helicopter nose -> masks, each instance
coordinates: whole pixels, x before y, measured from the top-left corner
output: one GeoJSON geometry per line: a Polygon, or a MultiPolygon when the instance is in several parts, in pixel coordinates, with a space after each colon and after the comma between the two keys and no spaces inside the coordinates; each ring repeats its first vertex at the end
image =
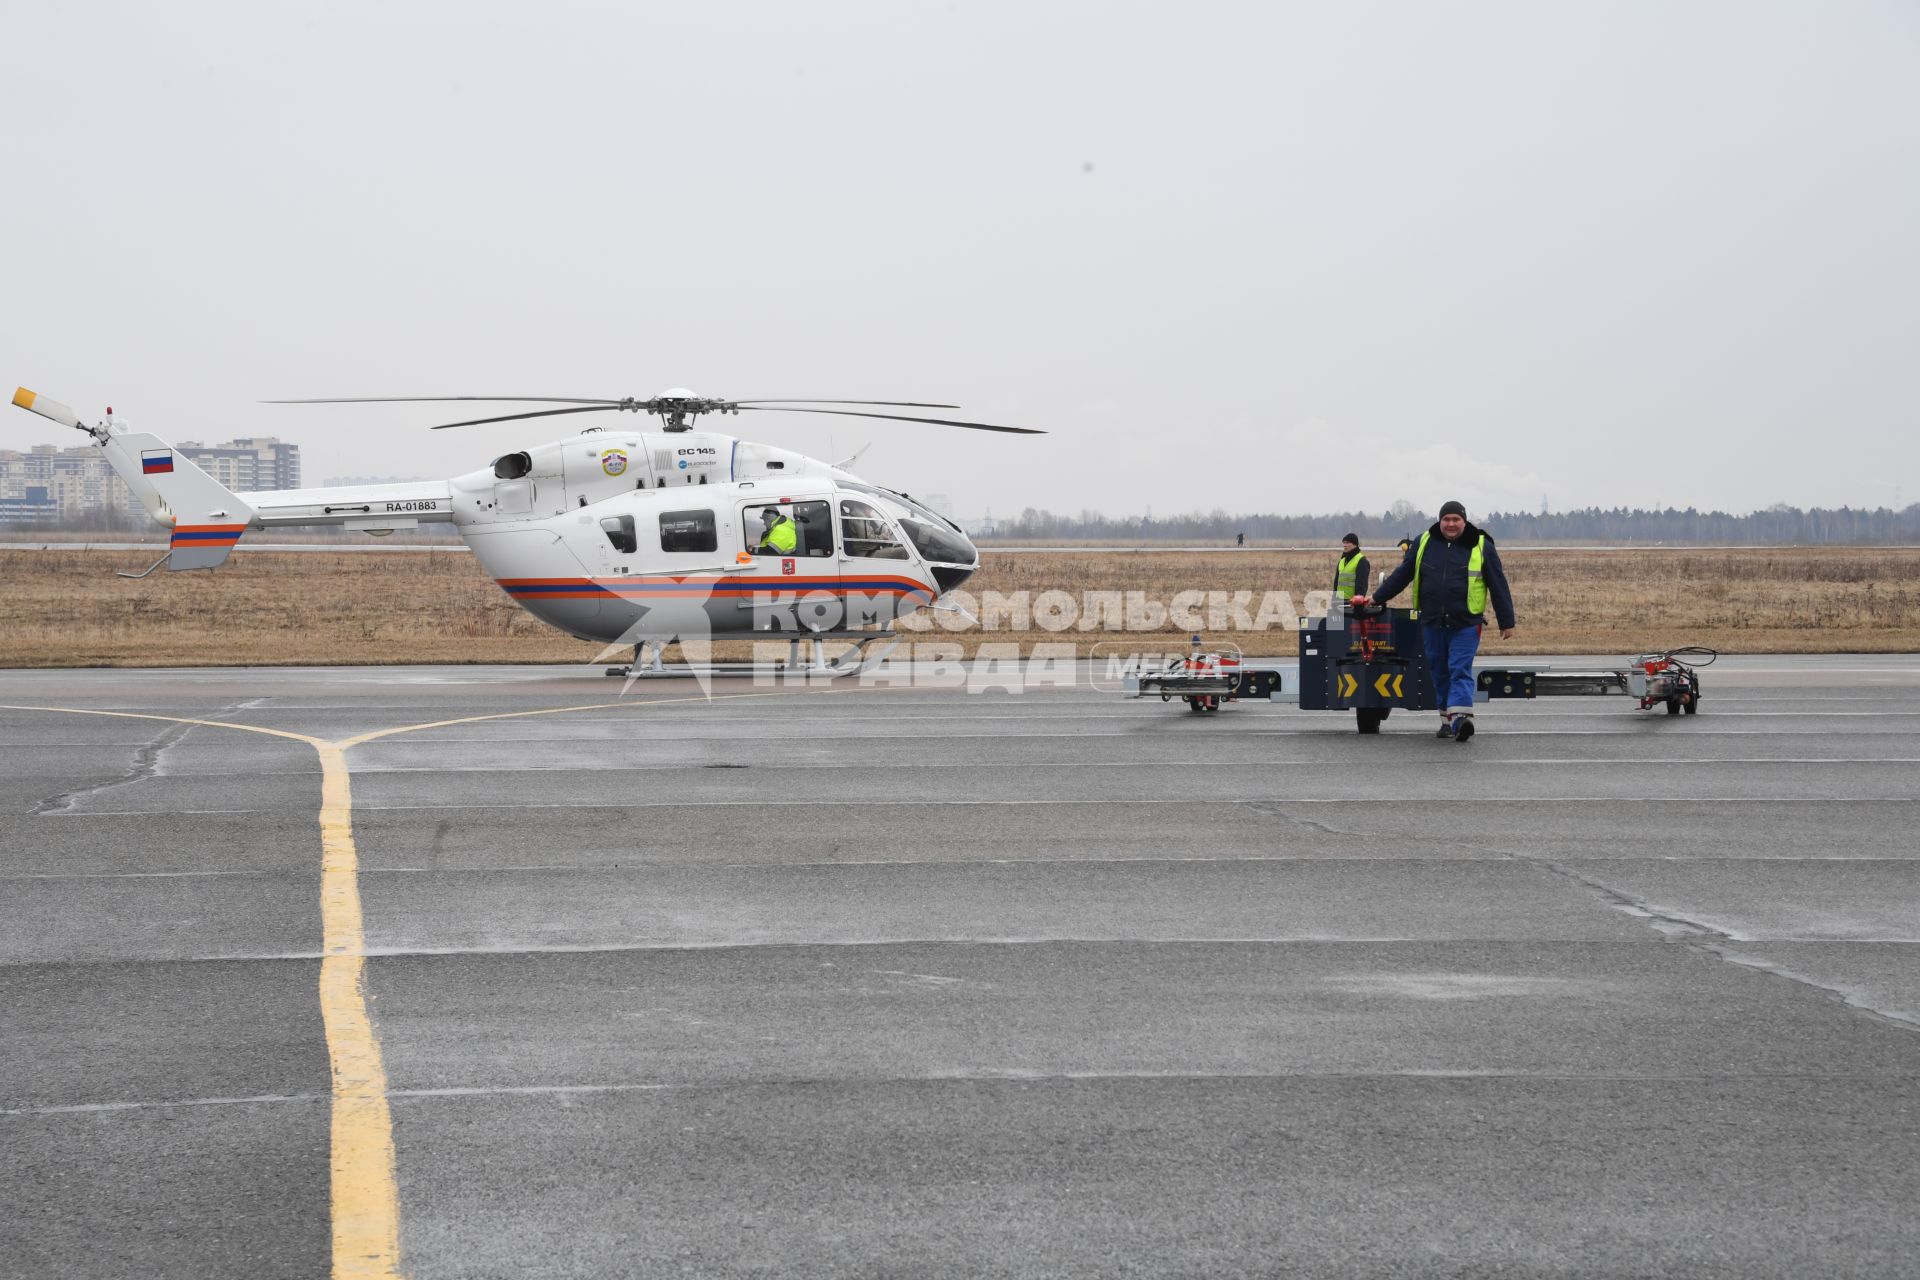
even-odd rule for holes
{"type": "Polygon", "coordinates": [[[933,524],[934,517],[925,518],[909,517],[902,521],[903,528],[943,595],[956,589],[979,569],[979,551],[958,526],[948,521],[933,524]]]}
{"type": "Polygon", "coordinates": [[[952,592],[969,580],[975,571],[974,567],[965,568],[947,565],[936,565],[930,567],[942,595],[952,592]]]}
{"type": "Polygon", "coordinates": [[[979,569],[979,553],[977,548],[964,533],[956,529],[952,531],[952,540],[960,545],[954,548],[949,563],[930,566],[943,594],[954,591],[970,578],[979,569]]]}

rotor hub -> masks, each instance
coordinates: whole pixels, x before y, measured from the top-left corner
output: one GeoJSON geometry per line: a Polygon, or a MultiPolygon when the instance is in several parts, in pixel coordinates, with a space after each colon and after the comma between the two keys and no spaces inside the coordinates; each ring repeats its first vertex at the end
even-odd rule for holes
{"type": "Polygon", "coordinates": [[[685,432],[691,430],[698,417],[708,413],[738,413],[735,402],[700,396],[685,388],[672,388],[660,393],[650,400],[642,402],[629,400],[622,403],[621,408],[646,412],[662,418],[662,429],[667,432],[685,432]]]}

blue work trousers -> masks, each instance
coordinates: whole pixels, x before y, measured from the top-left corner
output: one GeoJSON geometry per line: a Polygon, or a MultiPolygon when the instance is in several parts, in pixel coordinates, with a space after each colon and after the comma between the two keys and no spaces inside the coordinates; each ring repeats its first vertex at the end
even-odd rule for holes
{"type": "Polygon", "coordinates": [[[1481,627],[1476,625],[1452,629],[1431,625],[1423,627],[1425,649],[1437,705],[1443,714],[1473,713],[1475,700],[1475,680],[1472,668],[1480,640],[1481,627]]]}

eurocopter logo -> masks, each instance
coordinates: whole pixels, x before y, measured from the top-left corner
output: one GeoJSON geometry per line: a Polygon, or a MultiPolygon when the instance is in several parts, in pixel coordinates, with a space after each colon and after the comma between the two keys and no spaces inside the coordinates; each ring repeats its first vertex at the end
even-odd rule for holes
{"type": "Polygon", "coordinates": [[[621,476],[627,468],[628,462],[627,456],[623,451],[616,449],[609,449],[602,456],[602,465],[604,473],[610,476],[621,476]]]}
{"type": "Polygon", "coordinates": [[[679,469],[687,469],[689,465],[688,459],[682,458],[678,462],[679,469]]]}

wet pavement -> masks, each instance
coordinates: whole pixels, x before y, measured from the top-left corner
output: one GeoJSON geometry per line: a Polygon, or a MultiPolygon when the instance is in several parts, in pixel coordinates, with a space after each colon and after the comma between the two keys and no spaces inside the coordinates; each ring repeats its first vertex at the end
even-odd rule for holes
{"type": "Polygon", "coordinates": [[[310,744],[219,727],[71,714],[89,709],[247,724],[329,739],[420,725],[348,750],[371,1015],[388,1076],[404,1274],[417,1277],[572,1275],[1907,1275],[1920,1240],[1920,658],[1724,659],[1706,672],[1702,715],[1671,718],[1598,697],[1493,706],[1471,745],[1434,741],[1429,716],[1396,716],[1373,738],[1337,714],[1238,704],[1208,718],[1083,687],[1008,692],[717,683],[710,703],[685,679],[633,687],[572,667],[1,673],[0,718],[0,1276],[309,1276],[329,1274],[329,1065],[320,1005],[321,763],[310,744]]]}

